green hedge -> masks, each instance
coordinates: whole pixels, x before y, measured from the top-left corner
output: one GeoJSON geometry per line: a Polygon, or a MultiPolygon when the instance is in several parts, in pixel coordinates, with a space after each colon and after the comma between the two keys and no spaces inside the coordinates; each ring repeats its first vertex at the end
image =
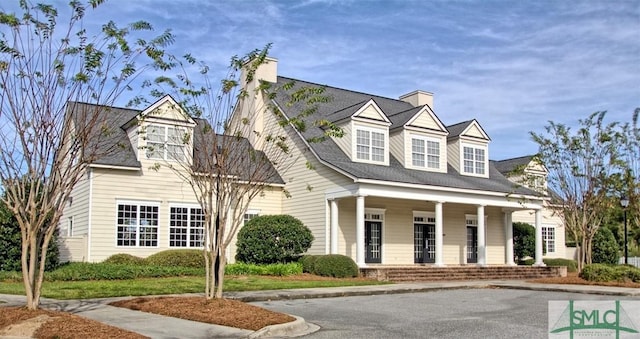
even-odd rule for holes
{"type": "Polygon", "coordinates": [[[548,259],[543,259],[543,262],[548,266],[566,266],[568,272],[576,272],[577,270],[577,262],[574,260],[559,258],[550,258],[548,259]]]}
{"type": "Polygon", "coordinates": [[[45,281],[70,281],[93,280],[118,280],[144,278],[168,277],[181,276],[193,276],[204,275],[204,268],[175,267],[167,266],[133,265],[101,263],[83,263],[77,262],[64,265],[53,271],[45,273],[45,281]]]}
{"type": "Polygon", "coordinates": [[[299,262],[301,263],[303,272],[306,273],[312,273],[312,275],[315,271],[315,263],[320,256],[318,255],[305,255],[300,258],[299,262]]]}
{"type": "Polygon", "coordinates": [[[143,258],[123,253],[115,254],[109,257],[103,261],[103,263],[112,264],[138,265],[145,265],[147,261],[143,258]]]}
{"type": "Polygon", "coordinates": [[[588,281],[603,282],[609,282],[614,281],[623,282],[627,281],[640,282],[640,268],[628,265],[617,265],[595,264],[591,264],[585,266],[580,274],[580,277],[588,281]]]}
{"type": "Polygon", "coordinates": [[[230,275],[258,275],[281,276],[287,276],[301,274],[303,271],[302,264],[298,263],[276,264],[260,265],[241,263],[236,263],[234,264],[230,264],[225,267],[225,274],[230,275]]]}
{"type": "Polygon", "coordinates": [[[203,250],[193,249],[177,249],[175,250],[167,250],[156,253],[146,258],[144,262],[148,265],[185,267],[196,268],[205,268],[205,259],[203,254],[203,250]]]}
{"type": "Polygon", "coordinates": [[[328,255],[322,255],[317,257],[313,266],[313,273],[317,275],[341,278],[353,277],[357,277],[359,273],[359,270],[355,262],[349,257],[343,255],[333,254],[328,255]]]}

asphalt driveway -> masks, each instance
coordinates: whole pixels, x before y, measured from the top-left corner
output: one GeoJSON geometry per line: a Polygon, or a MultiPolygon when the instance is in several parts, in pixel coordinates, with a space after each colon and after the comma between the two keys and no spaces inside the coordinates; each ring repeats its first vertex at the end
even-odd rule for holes
{"type": "Polygon", "coordinates": [[[640,300],[638,297],[629,297],[523,290],[497,289],[460,289],[418,293],[314,299],[285,300],[253,303],[262,307],[303,317],[306,321],[319,325],[322,329],[304,338],[547,338],[548,308],[548,300],[640,300]]]}

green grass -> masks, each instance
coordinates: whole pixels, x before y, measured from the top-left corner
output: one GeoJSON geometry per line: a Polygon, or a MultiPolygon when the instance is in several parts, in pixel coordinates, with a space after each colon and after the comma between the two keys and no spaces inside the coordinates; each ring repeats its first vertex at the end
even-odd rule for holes
{"type": "MultiPolygon", "coordinates": [[[[44,282],[42,292],[42,297],[57,299],[82,299],[112,297],[194,293],[204,292],[204,277],[191,277],[148,278],[125,280],[62,281],[44,282]]],[[[344,279],[318,280],[294,280],[276,279],[260,276],[232,276],[225,278],[225,291],[248,291],[324,287],[350,286],[384,284],[381,282],[364,280],[344,279]]],[[[22,282],[0,282],[0,294],[8,294],[25,295],[22,282]]]]}

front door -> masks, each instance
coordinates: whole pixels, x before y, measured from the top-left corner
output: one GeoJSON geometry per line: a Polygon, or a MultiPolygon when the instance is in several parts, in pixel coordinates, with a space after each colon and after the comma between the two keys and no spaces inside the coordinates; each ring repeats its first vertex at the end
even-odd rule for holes
{"type": "Polygon", "coordinates": [[[435,263],[435,225],[431,224],[424,224],[414,223],[414,263],[435,263]]]}
{"type": "Polygon", "coordinates": [[[381,254],[382,232],[382,222],[378,221],[365,221],[365,244],[366,248],[365,259],[365,263],[381,263],[381,254]]]}
{"type": "Polygon", "coordinates": [[[477,234],[477,227],[467,227],[467,263],[478,263],[477,234]]]}

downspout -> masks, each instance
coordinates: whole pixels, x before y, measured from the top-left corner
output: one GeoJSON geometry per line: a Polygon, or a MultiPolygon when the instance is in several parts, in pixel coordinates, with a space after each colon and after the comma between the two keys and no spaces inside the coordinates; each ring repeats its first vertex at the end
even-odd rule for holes
{"type": "Polygon", "coordinates": [[[89,184],[88,218],[87,221],[87,257],[86,261],[91,263],[91,259],[92,227],[92,216],[93,184],[93,172],[91,168],[88,168],[88,172],[87,172],[89,184]]]}

